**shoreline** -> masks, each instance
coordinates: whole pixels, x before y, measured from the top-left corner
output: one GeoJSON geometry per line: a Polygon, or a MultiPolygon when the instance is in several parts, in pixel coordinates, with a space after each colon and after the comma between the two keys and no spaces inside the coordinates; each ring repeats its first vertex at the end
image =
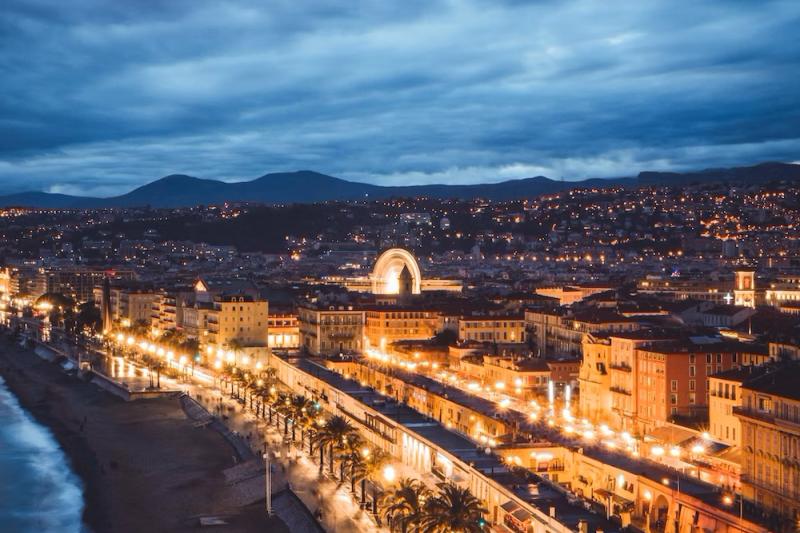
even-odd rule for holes
{"type": "Polygon", "coordinates": [[[239,507],[234,503],[222,472],[235,464],[233,449],[217,432],[203,428],[195,428],[181,408],[177,398],[161,398],[126,402],[88,382],[69,375],[57,364],[46,361],[29,349],[20,347],[2,336],[0,340],[0,372],[8,389],[35,421],[48,429],[64,452],[72,470],[81,482],[83,493],[83,522],[90,533],[157,531],[198,531],[200,516],[224,516],[229,525],[214,527],[219,532],[262,531],[268,525],[280,532],[282,524],[268,523],[258,505],[239,507]]]}

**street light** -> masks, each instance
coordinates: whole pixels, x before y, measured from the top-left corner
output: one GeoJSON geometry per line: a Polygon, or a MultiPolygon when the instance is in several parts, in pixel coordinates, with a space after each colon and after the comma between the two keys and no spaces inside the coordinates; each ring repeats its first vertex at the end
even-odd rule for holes
{"type": "MultiPolygon", "coordinates": [[[[272,502],[271,491],[271,464],[269,454],[265,451],[263,457],[265,464],[265,489],[266,509],[268,518],[273,516],[272,502]]],[[[265,449],[266,451],[266,444],[265,449]]]]}
{"type": "Polygon", "coordinates": [[[387,482],[392,483],[396,477],[396,473],[394,467],[391,465],[387,465],[383,470],[383,476],[384,478],[387,482]]]}

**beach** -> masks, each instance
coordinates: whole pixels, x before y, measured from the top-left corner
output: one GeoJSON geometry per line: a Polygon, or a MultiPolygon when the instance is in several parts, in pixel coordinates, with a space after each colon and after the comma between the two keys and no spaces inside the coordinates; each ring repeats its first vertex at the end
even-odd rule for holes
{"type": "Polygon", "coordinates": [[[224,515],[228,525],[202,529],[222,532],[285,531],[285,526],[275,519],[268,522],[260,505],[256,504],[243,508],[233,506],[223,474],[224,470],[235,464],[235,451],[223,437],[210,429],[194,427],[181,408],[176,397],[125,402],[89,383],[67,374],[58,365],[42,359],[31,350],[20,347],[2,338],[0,342],[0,375],[19,402],[38,422],[49,429],[69,459],[72,469],[82,481],[84,493],[83,521],[93,533],[116,532],[176,532],[200,530],[199,516],[224,515]]]}

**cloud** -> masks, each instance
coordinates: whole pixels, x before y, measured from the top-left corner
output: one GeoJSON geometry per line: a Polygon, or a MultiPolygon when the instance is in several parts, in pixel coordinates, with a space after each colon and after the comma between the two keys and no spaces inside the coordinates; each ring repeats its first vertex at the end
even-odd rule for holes
{"type": "Polygon", "coordinates": [[[797,158],[800,135],[800,42],[796,30],[800,15],[798,2],[630,2],[624,9],[599,1],[412,1],[403,3],[278,0],[271,3],[143,0],[110,4],[96,0],[11,0],[0,14],[0,179],[7,191],[34,188],[96,194],[113,194],[173,172],[227,180],[251,179],[267,172],[308,168],[343,177],[383,184],[494,181],[539,174],[560,178],[630,175],[644,169],[674,170],[797,158]]]}

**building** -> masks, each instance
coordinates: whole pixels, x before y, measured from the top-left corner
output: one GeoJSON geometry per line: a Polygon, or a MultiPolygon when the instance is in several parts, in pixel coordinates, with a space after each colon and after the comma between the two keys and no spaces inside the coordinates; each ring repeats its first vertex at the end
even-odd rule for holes
{"type": "Polygon", "coordinates": [[[299,339],[301,348],[313,355],[333,355],[349,352],[360,352],[363,348],[365,312],[350,305],[327,305],[320,303],[307,302],[298,306],[299,339]]]}
{"type": "Polygon", "coordinates": [[[748,352],[748,347],[742,343],[695,343],[688,339],[639,347],[635,352],[636,366],[636,376],[635,389],[638,426],[646,432],[676,420],[705,420],[708,410],[709,379],[712,375],[721,373],[741,364],[741,354],[748,352]]]}
{"type": "Polygon", "coordinates": [[[234,345],[250,348],[266,348],[268,344],[268,301],[254,298],[251,294],[229,294],[215,295],[213,302],[213,308],[207,315],[208,329],[208,339],[207,344],[217,348],[230,347],[234,345]]]}
{"type": "Polygon", "coordinates": [[[745,381],[741,387],[741,406],[733,409],[741,425],[742,453],[742,488],[744,497],[796,524],[800,517],[800,387],[800,368],[796,365],[777,368],[761,376],[745,381]]]}
{"type": "Polygon", "coordinates": [[[526,339],[526,330],[524,317],[521,315],[499,316],[485,315],[487,316],[462,316],[458,322],[458,341],[471,341],[500,344],[512,343],[524,343],[526,339]]]}
{"type": "Polygon", "coordinates": [[[460,280],[434,279],[423,278],[418,262],[412,253],[402,248],[390,248],[381,253],[377,259],[372,271],[368,276],[344,279],[342,283],[349,291],[366,292],[377,295],[389,295],[398,294],[400,287],[399,276],[405,267],[409,272],[411,279],[411,293],[415,295],[423,292],[432,291],[461,292],[462,284],[460,280]]]}
{"type": "Polygon", "coordinates": [[[527,327],[537,348],[539,354],[550,356],[554,355],[559,356],[564,355],[577,356],[581,354],[583,338],[585,334],[594,334],[613,333],[638,330],[641,326],[638,321],[634,318],[624,316],[611,309],[596,308],[571,312],[566,312],[562,309],[550,310],[526,310],[525,319],[527,327]]]}
{"type": "Polygon", "coordinates": [[[735,368],[715,374],[709,377],[709,418],[708,431],[715,440],[734,446],[740,446],[742,433],[739,418],[734,412],[736,408],[741,406],[741,385],[746,381],[762,375],[769,370],[769,367],[748,365],[735,368]]]}
{"type": "Polygon", "coordinates": [[[133,271],[125,270],[118,270],[110,271],[98,269],[80,268],[49,268],[38,271],[36,285],[39,289],[34,292],[42,292],[38,294],[32,294],[33,298],[45,293],[56,293],[64,295],[79,303],[94,300],[94,288],[102,285],[103,281],[107,275],[116,280],[133,280],[135,276],[133,271]]]}
{"type": "Polygon", "coordinates": [[[616,288],[616,284],[602,283],[587,283],[583,284],[548,287],[540,287],[535,289],[536,294],[557,299],[560,306],[569,306],[593,295],[613,290],[616,288]]]}
{"type": "Polygon", "coordinates": [[[443,326],[441,315],[435,310],[426,306],[409,304],[411,305],[371,306],[365,308],[365,340],[368,346],[384,348],[395,341],[406,340],[424,340],[433,337],[443,326]]]}
{"type": "Polygon", "coordinates": [[[708,301],[718,304],[724,304],[732,301],[730,280],[710,280],[706,278],[686,277],[675,277],[663,278],[659,276],[648,276],[637,283],[637,293],[655,295],[675,300],[695,300],[708,301]]]}
{"type": "Polygon", "coordinates": [[[477,382],[483,387],[488,387],[496,391],[511,394],[522,399],[533,399],[546,393],[548,383],[551,377],[551,371],[546,361],[540,358],[516,358],[485,355],[481,356],[470,356],[460,359],[460,371],[477,382]]]}
{"type": "Polygon", "coordinates": [[[270,311],[267,322],[268,324],[268,345],[270,349],[297,349],[300,345],[300,339],[298,317],[296,312],[289,310],[276,309],[273,307],[270,311]]]}
{"type": "Polygon", "coordinates": [[[612,423],[612,401],[610,373],[609,369],[611,361],[611,340],[607,337],[588,334],[583,338],[582,349],[583,356],[578,377],[580,394],[579,399],[579,415],[595,422],[612,423]]]}

